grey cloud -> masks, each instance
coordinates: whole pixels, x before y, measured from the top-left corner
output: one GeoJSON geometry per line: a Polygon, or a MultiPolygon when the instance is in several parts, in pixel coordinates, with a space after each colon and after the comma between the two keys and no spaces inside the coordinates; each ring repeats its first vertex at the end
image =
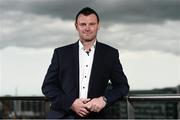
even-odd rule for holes
{"type": "Polygon", "coordinates": [[[98,0],[45,0],[9,0],[3,1],[1,0],[0,5],[2,10],[13,10],[22,11],[26,13],[31,13],[36,14],[47,15],[53,17],[59,17],[63,19],[65,19],[72,20],[80,9],[85,6],[90,6],[97,10],[101,17],[102,21],[107,22],[116,22],[133,23],[154,22],[154,23],[158,22],[162,22],[167,19],[172,20],[179,20],[180,18],[180,13],[179,15],[180,7],[180,1],[178,0],[110,0],[112,1],[106,0],[102,0],[104,1],[98,0]]]}
{"type": "Polygon", "coordinates": [[[8,11],[21,11],[25,13],[35,14],[40,15],[45,15],[53,17],[59,17],[63,19],[70,19],[68,20],[74,19],[75,15],[79,9],[83,6],[89,5],[91,2],[91,0],[84,0],[83,2],[80,0],[5,0],[7,1],[2,1],[0,2],[0,6],[1,10],[8,11]]]}
{"type": "Polygon", "coordinates": [[[77,34],[76,34],[72,23],[65,23],[68,20],[73,23],[74,18],[76,14],[82,7],[86,6],[90,6],[96,9],[100,16],[103,23],[102,27],[103,31],[99,36],[99,38],[107,43],[120,49],[125,49],[133,51],[136,50],[142,51],[147,50],[155,50],[159,51],[168,52],[176,55],[180,55],[180,38],[178,29],[180,28],[180,15],[178,11],[180,11],[180,0],[102,0],[84,0],[82,3],[82,0],[0,0],[0,25],[1,29],[0,34],[0,49],[4,48],[8,46],[29,47],[35,48],[52,47],[56,47],[64,45],[73,42],[75,42],[78,38],[77,34]],[[167,21],[171,21],[170,25],[163,27],[167,21]],[[159,26],[150,28],[145,25],[155,25],[159,26]],[[61,22],[56,26],[51,25],[56,22],[61,22]],[[109,27],[110,28],[114,29],[114,32],[108,31],[109,27]],[[73,26],[69,28],[65,28],[70,25],[69,24],[73,26]],[[52,26],[51,28],[46,27],[47,25],[52,26]],[[117,28],[118,25],[123,25],[117,28]]]}
{"type": "Polygon", "coordinates": [[[6,15],[0,16],[1,29],[0,34],[1,34],[0,41],[0,47],[1,49],[6,47],[9,46],[28,47],[37,48],[50,47],[54,47],[58,45],[62,45],[67,44],[69,40],[74,40],[71,38],[76,36],[72,33],[76,31],[74,30],[73,30],[73,26],[70,22],[66,22],[59,19],[52,19],[48,17],[39,16],[33,15],[27,15],[24,13],[9,12],[6,15]],[[68,28],[66,27],[70,26],[69,23],[72,27],[68,28]],[[68,33],[71,33],[71,36],[68,35],[68,33]],[[63,40],[68,40],[66,41],[63,40]]]}
{"type": "Polygon", "coordinates": [[[161,51],[167,53],[172,53],[175,55],[180,55],[180,34],[178,34],[178,30],[180,26],[180,21],[176,22],[174,22],[170,21],[172,22],[167,22],[164,24],[156,25],[158,24],[145,25],[141,24],[137,24],[131,25],[133,24],[127,25],[128,24],[115,25],[109,28],[104,28],[104,29],[101,33],[100,39],[111,45],[115,46],[116,48],[129,50],[134,51],[148,51],[146,50],[155,51],[161,51]]]}

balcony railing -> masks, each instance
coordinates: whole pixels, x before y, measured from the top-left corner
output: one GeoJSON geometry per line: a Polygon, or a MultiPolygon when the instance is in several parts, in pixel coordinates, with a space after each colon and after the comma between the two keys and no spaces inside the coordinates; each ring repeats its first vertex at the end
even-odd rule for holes
{"type": "MultiPolygon", "coordinates": [[[[1,104],[0,106],[0,119],[2,115],[2,118],[45,118],[46,115],[49,110],[49,102],[47,98],[40,96],[32,97],[28,96],[24,96],[14,97],[11,96],[7,97],[0,97],[0,103],[4,105],[3,106],[4,108],[2,109],[1,110],[2,106],[1,104]],[[3,115],[2,113],[3,111],[3,115]]],[[[165,104],[171,102],[175,103],[175,105],[173,104],[176,108],[175,107],[177,114],[176,112],[175,118],[180,118],[180,94],[133,94],[122,99],[122,101],[126,101],[126,108],[127,118],[138,118],[136,115],[137,112],[136,109],[142,107],[140,106],[145,105],[145,102],[148,102],[146,106],[153,103],[154,102],[158,102],[162,103],[165,102],[165,104]],[[141,104],[142,105],[137,107],[137,105],[135,105],[140,103],[138,102],[144,102],[141,104]]],[[[172,108],[171,106],[170,110],[172,108]]]]}
{"type": "Polygon", "coordinates": [[[127,108],[128,118],[133,119],[131,118],[135,118],[135,106],[134,108],[135,102],[143,102],[141,101],[145,102],[147,101],[154,102],[160,101],[161,102],[176,102],[177,104],[176,108],[177,110],[177,118],[180,118],[180,94],[136,94],[126,97],[127,103],[127,108]]]}
{"type": "Polygon", "coordinates": [[[31,119],[35,118],[38,119],[45,118],[46,115],[49,110],[49,100],[46,98],[42,96],[37,96],[33,97],[29,96],[7,96],[5,97],[0,97],[0,119],[3,118],[14,118],[12,119],[18,118],[22,119],[20,118],[27,119],[25,118],[31,119]]]}

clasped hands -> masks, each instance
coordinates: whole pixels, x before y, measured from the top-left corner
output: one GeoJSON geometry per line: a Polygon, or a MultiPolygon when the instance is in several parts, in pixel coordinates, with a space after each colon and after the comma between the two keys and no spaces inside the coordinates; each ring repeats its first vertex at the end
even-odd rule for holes
{"type": "Polygon", "coordinates": [[[72,110],[77,114],[82,117],[86,117],[89,113],[94,112],[99,112],[106,106],[106,102],[104,101],[102,95],[101,97],[90,99],[89,97],[88,99],[82,98],[77,98],[73,103],[71,107],[72,110]]]}

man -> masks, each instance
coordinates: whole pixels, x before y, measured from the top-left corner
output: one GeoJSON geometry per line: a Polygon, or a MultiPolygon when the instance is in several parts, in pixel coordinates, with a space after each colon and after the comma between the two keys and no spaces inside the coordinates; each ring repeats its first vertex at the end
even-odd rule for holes
{"type": "Polygon", "coordinates": [[[104,118],[103,112],[105,108],[111,105],[127,94],[129,90],[129,86],[121,65],[119,59],[119,55],[118,50],[109,46],[104,44],[97,41],[97,33],[99,29],[99,17],[97,13],[92,9],[88,7],[84,7],[76,16],[75,26],[79,34],[79,41],[75,43],[55,49],[52,60],[42,86],[42,91],[46,97],[50,98],[51,104],[51,110],[48,115],[48,118],[104,118]],[[112,89],[107,89],[108,83],[110,79],[112,85],[112,89]]]}

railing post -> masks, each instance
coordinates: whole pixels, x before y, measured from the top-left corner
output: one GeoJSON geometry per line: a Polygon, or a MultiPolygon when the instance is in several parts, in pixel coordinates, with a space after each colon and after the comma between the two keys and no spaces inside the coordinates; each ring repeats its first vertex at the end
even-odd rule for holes
{"type": "Polygon", "coordinates": [[[177,115],[178,113],[177,118],[180,119],[180,102],[178,102],[177,107],[177,113],[178,111],[177,115]]]}
{"type": "Polygon", "coordinates": [[[134,113],[134,108],[132,103],[128,95],[126,102],[127,100],[127,111],[128,119],[134,119],[135,118],[134,113]]]}
{"type": "MultiPolygon", "coordinates": [[[[180,119],[180,102],[178,102],[177,105],[177,110],[178,114],[177,112],[177,118],[180,119]]],[[[180,94],[180,85],[178,85],[177,88],[177,94],[180,94]]]]}
{"type": "Polygon", "coordinates": [[[44,110],[45,108],[44,112],[45,110],[45,116],[47,116],[47,115],[50,110],[50,102],[46,100],[45,101],[45,105],[43,106],[45,106],[44,110]]]}

